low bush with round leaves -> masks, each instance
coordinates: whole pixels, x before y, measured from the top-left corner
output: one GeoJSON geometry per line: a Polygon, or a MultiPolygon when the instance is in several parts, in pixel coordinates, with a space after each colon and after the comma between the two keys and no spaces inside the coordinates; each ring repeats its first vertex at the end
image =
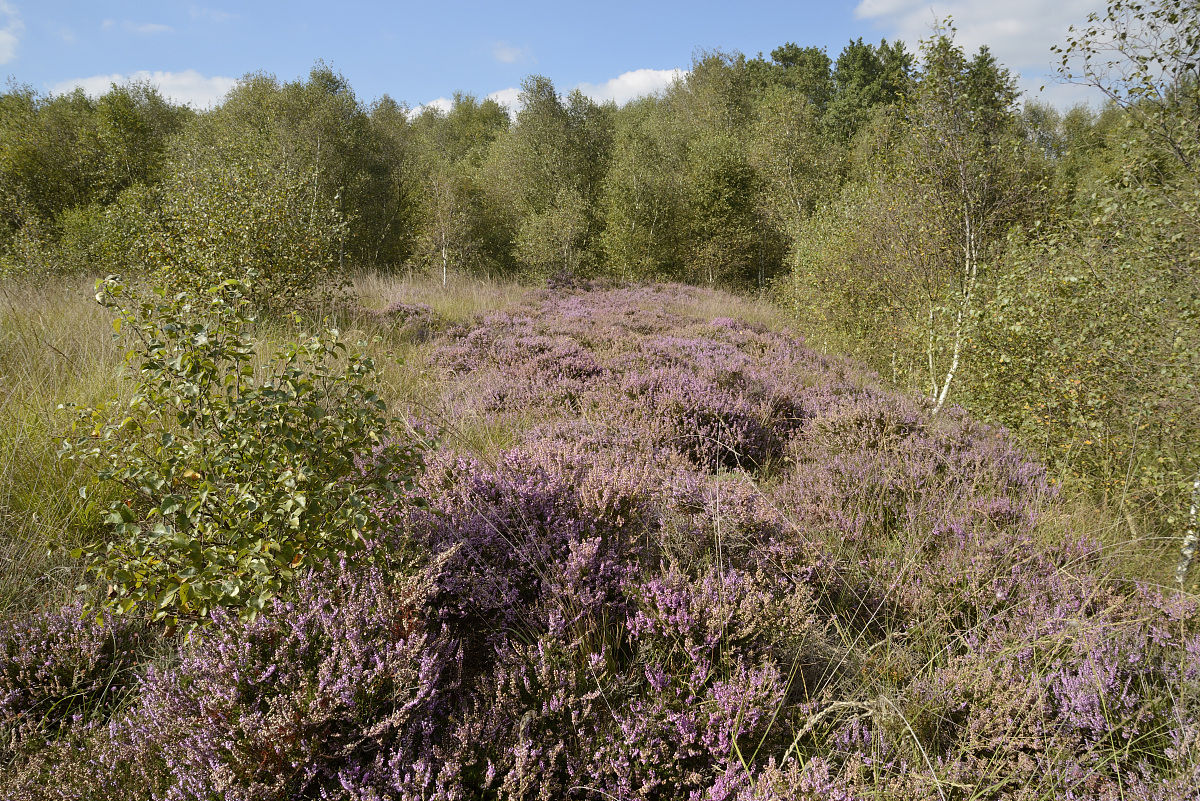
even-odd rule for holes
{"type": "Polygon", "coordinates": [[[249,288],[231,279],[202,294],[140,296],[113,278],[99,285],[98,302],[118,313],[116,329],[131,342],[128,364],[135,387],[129,402],[81,410],[72,432],[62,443],[62,455],[92,467],[101,483],[115,483],[122,489],[107,516],[110,536],[81,550],[108,606],[123,612],[148,607],[153,617],[194,622],[221,606],[251,617],[304,568],[358,550],[370,539],[376,521],[369,499],[392,491],[418,468],[417,450],[392,438],[393,422],[376,390],[376,369],[370,358],[350,352],[334,329],[289,343],[256,368],[255,327],[249,288]]]}

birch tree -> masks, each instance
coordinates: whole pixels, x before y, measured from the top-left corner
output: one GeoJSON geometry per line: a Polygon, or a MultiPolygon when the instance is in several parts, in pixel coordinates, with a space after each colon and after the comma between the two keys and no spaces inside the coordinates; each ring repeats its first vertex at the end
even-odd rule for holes
{"type": "Polygon", "coordinates": [[[601,240],[609,270],[627,280],[677,276],[684,246],[681,229],[684,216],[683,176],[686,159],[686,140],[672,123],[665,101],[652,97],[633,102],[618,113],[611,166],[603,182],[602,208],[605,222],[601,240]]]}
{"type": "Polygon", "coordinates": [[[798,219],[805,217],[820,199],[829,194],[840,181],[843,158],[837,143],[829,141],[827,132],[820,123],[818,108],[801,95],[776,86],[763,92],[756,105],[757,117],[752,127],[748,147],[749,159],[759,175],[762,188],[760,199],[767,218],[779,229],[786,230],[798,219]]]}
{"type": "Polygon", "coordinates": [[[493,228],[477,177],[479,167],[491,143],[506,131],[509,123],[507,113],[493,100],[478,101],[474,96],[458,93],[448,113],[434,107],[426,107],[413,123],[417,156],[412,170],[419,195],[415,255],[417,263],[439,273],[444,287],[451,272],[477,272],[501,266],[508,247],[507,241],[493,242],[493,228]]]}
{"type": "Polygon", "coordinates": [[[924,309],[928,392],[936,414],[945,404],[960,368],[978,295],[982,264],[990,249],[1017,217],[1028,198],[1020,168],[1025,161],[1020,138],[1016,134],[1015,81],[984,47],[971,59],[952,41],[953,28],[940,30],[921,44],[921,77],[901,108],[905,134],[901,140],[892,177],[895,197],[912,208],[912,223],[922,235],[915,240],[917,251],[907,253],[924,309]]]}
{"type": "Polygon", "coordinates": [[[1197,517],[1200,504],[1200,455],[1195,444],[1200,421],[1200,395],[1196,378],[1200,365],[1197,327],[1200,320],[1200,257],[1194,244],[1200,239],[1200,52],[1200,5],[1194,0],[1112,0],[1102,12],[1091,13],[1084,25],[1072,28],[1064,46],[1055,49],[1061,57],[1060,73],[1065,80],[1097,89],[1125,113],[1132,135],[1125,150],[1130,155],[1100,217],[1133,215],[1139,223],[1130,230],[1135,248],[1126,239],[1111,251],[1120,255],[1117,264],[1146,264],[1139,294],[1149,294],[1155,308],[1169,310],[1158,329],[1169,334],[1170,346],[1162,367],[1153,374],[1153,396],[1161,397],[1154,420],[1178,454],[1157,454],[1156,463],[1172,465],[1157,478],[1162,492],[1175,500],[1166,522],[1178,526],[1180,516],[1186,520],[1175,581],[1183,588],[1200,540],[1197,517]]]}

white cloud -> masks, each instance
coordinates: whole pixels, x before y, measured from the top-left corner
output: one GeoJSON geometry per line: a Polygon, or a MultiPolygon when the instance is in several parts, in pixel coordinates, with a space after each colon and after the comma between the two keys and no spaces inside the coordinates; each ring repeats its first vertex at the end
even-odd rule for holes
{"type": "Polygon", "coordinates": [[[519,100],[520,89],[515,87],[510,87],[487,94],[487,98],[495,101],[509,110],[510,114],[515,114],[521,108],[519,100]]]}
{"type": "Polygon", "coordinates": [[[3,24],[0,28],[0,64],[8,63],[15,58],[20,37],[24,30],[24,24],[16,8],[3,0],[0,0],[0,20],[3,24]]]}
{"type": "Polygon", "coordinates": [[[1069,26],[1082,25],[1091,11],[1104,11],[1104,0],[1057,0],[1051,4],[1043,0],[914,0],[861,0],[855,8],[855,17],[875,22],[889,39],[902,39],[914,52],[919,41],[929,36],[935,23],[949,16],[958,30],[956,41],[970,53],[986,44],[1001,63],[1020,74],[1019,86],[1031,96],[1037,96],[1039,87],[1045,83],[1047,91],[1040,93],[1042,99],[1059,105],[1077,102],[1096,102],[1099,98],[1094,92],[1054,83],[1054,57],[1050,49],[1052,45],[1064,43],[1069,26]]]}
{"type": "MultiPolygon", "coordinates": [[[[686,76],[686,71],[679,69],[660,70],[650,69],[640,69],[626,72],[603,83],[580,83],[566,91],[579,90],[586,96],[600,103],[611,101],[622,106],[631,100],[664,91],[676,80],[686,76]]],[[[510,114],[516,114],[520,109],[519,95],[521,90],[517,87],[508,87],[491,93],[485,97],[507,108],[510,114]]],[[[452,99],[440,97],[413,109],[411,114],[416,117],[425,107],[435,107],[447,112],[452,106],[452,99]]]]}
{"type": "Polygon", "coordinates": [[[435,108],[445,113],[449,112],[453,106],[453,100],[446,97],[440,97],[409,110],[409,117],[414,118],[422,113],[427,108],[435,108]]]}
{"type": "MultiPolygon", "coordinates": [[[[128,20],[124,20],[119,23],[120,28],[127,32],[142,35],[155,35],[165,33],[171,33],[174,29],[170,26],[164,24],[154,23],[139,23],[128,20]]],[[[101,30],[106,31],[110,31],[118,26],[117,20],[109,19],[104,19],[101,24],[101,30]]]]}
{"type": "Polygon", "coordinates": [[[504,42],[498,42],[493,46],[492,53],[495,60],[501,63],[510,64],[527,60],[529,56],[528,48],[515,46],[504,42]]]}
{"type": "Polygon", "coordinates": [[[153,35],[173,32],[173,27],[164,24],[152,23],[125,23],[126,29],[138,34],[147,35],[153,35]]]}
{"type": "Polygon", "coordinates": [[[50,90],[52,94],[64,94],[81,87],[89,96],[100,96],[107,92],[113,83],[122,84],[129,82],[147,82],[154,86],[167,98],[175,102],[187,104],[197,108],[208,108],[219,102],[237,83],[237,79],[221,76],[205,76],[195,70],[187,70],[182,72],[152,71],[141,70],[128,74],[99,75],[65,81],[53,85],[50,90]]]}
{"type": "Polygon", "coordinates": [[[684,70],[676,69],[663,70],[649,69],[639,69],[623,73],[617,77],[600,84],[582,83],[575,87],[588,97],[598,102],[614,101],[618,106],[637,98],[658,93],[669,87],[672,83],[686,74],[684,70]]]}
{"type": "Polygon", "coordinates": [[[191,6],[189,10],[190,17],[195,20],[202,20],[214,23],[224,23],[236,18],[238,15],[233,13],[218,9],[196,6],[191,6]]]}

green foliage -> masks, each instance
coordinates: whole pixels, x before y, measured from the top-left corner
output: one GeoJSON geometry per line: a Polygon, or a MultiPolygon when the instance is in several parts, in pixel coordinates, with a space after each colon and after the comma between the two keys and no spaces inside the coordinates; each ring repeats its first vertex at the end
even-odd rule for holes
{"type": "Polygon", "coordinates": [[[257,308],[280,312],[322,301],[337,287],[339,259],[346,229],[342,216],[315,185],[319,176],[265,158],[256,140],[227,134],[218,128],[200,128],[176,144],[168,176],[156,190],[148,209],[135,203],[124,209],[134,217],[122,221],[137,232],[132,254],[133,264],[172,291],[199,293],[228,279],[244,283],[247,300],[257,308]]]}
{"type": "Polygon", "coordinates": [[[903,209],[886,193],[886,185],[877,179],[869,183],[857,182],[847,184],[836,198],[820,207],[794,229],[791,254],[792,272],[777,285],[797,318],[797,325],[826,348],[853,355],[879,369],[895,383],[917,390],[924,347],[920,338],[922,308],[911,300],[917,287],[906,269],[903,209]]]}
{"type": "Polygon", "coordinates": [[[95,115],[95,104],[80,91],[50,99],[39,96],[30,88],[14,88],[0,97],[0,195],[3,202],[3,232],[6,240],[28,222],[49,223],[59,211],[88,201],[87,183],[94,173],[98,155],[90,150],[87,134],[95,115]]]}
{"type": "Polygon", "coordinates": [[[752,118],[753,80],[744,55],[713,51],[701,53],[694,58],[687,76],[672,87],[667,96],[668,106],[683,134],[694,135],[706,130],[741,131],[752,118]]]}
{"type": "Polygon", "coordinates": [[[688,215],[687,238],[691,243],[688,278],[711,285],[749,285],[763,272],[764,246],[758,224],[757,191],[757,176],[747,157],[744,146],[735,133],[718,129],[704,131],[689,143],[689,170],[685,177],[688,215]]]}
{"type": "Polygon", "coordinates": [[[112,278],[99,285],[98,302],[119,314],[116,327],[132,342],[128,363],[136,389],[128,405],[82,409],[71,435],[63,440],[62,455],[93,468],[101,482],[117,484],[123,492],[108,514],[111,537],[81,550],[108,605],[122,612],[148,610],[156,618],[195,621],[219,606],[252,616],[302,570],[362,549],[377,524],[368,502],[374,492],[391,492],[416,471],[417,457],[411,447],[393,441],[385,404],[376,393],[376,372],[371,359],[348,352],[335,329],[286,345],[256,370],[250,286],[230,280],[207,292],[139,299],[112,278]]]}
{"type": "Polygon", "coordinates": [[[548,78],[533,75],[522,84],[521,107],[510,135],[497,139],[482,172],[493,207],[505,210],[508,218],[502,225],[512,232],[513,255],[535,276],[542,277],[561,271],[593,270],[598,260],[595,244],[600,230],[597,208],[613,142],[612,108],[598,105],[577,91],[562,99],[548,78]]]}
{"type": "Polygon", "coordinates": [[[1195,443],[1200,432],[1200,401],[1195,382],[1200,370],[1200,259],[1199,242],[1200,179],[1173,157],[1163,161],[1164,148],[1135,123],[1117,152],[1103,152],[1089,198],[1076,200],[1080,211],[1041,236],[1022,236],[1003,263],[995,292],[980,312],[977,369],[966,377],[971,404],[1007,424],[1075,484],[1124,512],[1133,536],[1173,535],[1196,526],[1192,513],[1200,455],[1195,443]]]}
{"type": "Polygon", "coordinates": [[[878,46],[865,43],[859,38],[848,43],[836,60],[832,74],[834,94],[826,114],[826,122],[830,131],[844,140],[849,140],[862,128],[875,110],[896,102],[910,89],[914,64],[913,56],[906,52],[903,42],[889,43],[883,39],[878,46]]]}
{"type": "Polygon", "coordinates": [[[1039,240],[1017,242],[1002,266],[1002,278],[981,311],[975,368],[966,375],[969,402],[1004,423],[1028,445],[1042,452],[1064,477],[1093,490],[1099,500],[1110,503],[1155,527],[1182,524],[1198,456],[1193,444],[1200,429],[1200,410],[1194,379],[1200,366],[1196,279],[1179,268],[1196,257],[1173,263],[1142,234],[1135,243],[1125,241],[1125,231],[1147,230],[1154,210],[1125,207],[1089,224],[1067,226],[1039,240]]]}
{"type": "MultiPolygon", "coordinates": [[[[764,201],[764,171],[775,168],[777,138],[766,141],[759,152],[752,151],[752,128],[758,111],[751,93],[755,63],[738,56],[710,52],[695,61],[687,77],[673,85],[662,100],[645,100],[623,110],[618,118],[616,143],[603,197],[606,227],[602,240],[615,273],[640,278],[664,278],[744,287],[759,286],[778,270],[783,250],[779,227],[772,225],[770,203],[764,201]]],[[[794,128],[781,133],[785,140],[794,128]]]]}
{"type": "Polygon", "coordinates": [[[65,209],[58,217],[58,238],[53,249],[56,256],[54,263],[57,270],[70,273],[83,273],[93,265],[111,262],[104,252],[106,241],[110,238],[106,223],[106,207],[97,203],[65,209]]]}
{"type": "Polygon", "coordinates": [[[138,184],[149,185],[157,181],[164,165],[170,138],[183,128],[191,117],[188,108],[170,105],[151,85],[134,83],[121,86],[115,85],[96,101],[94,127],[90,135],[95,141],[93,148],[100,158],[99,173],[90,187],[95,203],[109,204],[123,191],[138,184]]]}
{"type": "Polygon", "coordinates": [[[99,270],[117,271],[128,267],[140,241],[153,223],[154,192],[144,184],[135,184],[124,191],[110,204],[93,203],[69,208],[59,214],[53,226],[39,226],[29,223],[14,237],[14,248],[22,254],[18,260],[23,275],[44,280],[65,274],[93,276],[99,270]]]}
{"type": "Polygon", "coordinates": [[[682,229],[685,208],[683,174],[686,157],[686,140],[671,119],[664,101],[648,97],[628,105],[618,114],[611,164],[604,182],[601,204],[604,221],[602,240],[606,265],[611,272],[628,279],[637,278],[677,277],[681,275],[685,238],[682,229]]]}
{"type": "Polygon", "coordinates": [[[781,87],[823,111],[827,105],[833,93],[831,66],[832,62],[823,48],[813,47],[801,47],[791,41],[771,50],[771,63],[763,62],[761,57],[747,62],[747,67],[751,73],[764,88],[781,87]]]}
{"type": "Polygon", "coordinates": [[[467,163],[478,167],[492,142],[509,129],[510,119],[505,109],[493,99],[479,100],[471,94],[455,93],[450,110],[445,112],[435,106],[426,106],[411,124],[414,133],[422,139],[428,155],[435,154],[450,163],[467,163]]]}
{"type": "Polygon", "coordinates": [[[1132,537],[1182,536],[1185,548],[1176,578],[1183,583],[1196,541],[1196,500],[1200,495],[1200,453],[1195,444],[1200,427],[1200,401],[1195,382],[1200,370],[1200,254],[1195,245],[1200,239],[1200,85],[1196,68],[1200,51],[1200,16],[1194,3],[1169,0],[1141,3],[1118,0],[1071,32],[1060,52],[1064,78],[1099,89],[1113,102],[1100,117],[1073,110],[1057,124],[1041,124],[1053,147],[1061,197],[1070,203],[1060,223],[1020,235],[999,268],[1001,274],[979,317],[976,368],[966,375],[969,403],[1010,427],[1075,485],[1124,513],[1132,537]]]}
{"type": "Polygon", "coordinates": [[[553,201],[542,211],[530,214],[521,221],[514,244],[515,255],[537,276],[547,276],[559,271],[572,275],[578,274],[584,245],[589,231],[588,206],[579,193],[570,187],[562,187],[556,194],[553,201]]]}
{"type": "MultiPolygon", "coordinates": [[[[855,129],[845,185],[836,199],[794,219],[791,277],[780,285],[804,330],[831,349],[852,352],[897,383],[930,394],[937,409],[950,396],[981,417],[1002,423],[1051,465],[1068,486],[1119,512],[1134,539],[1151,542],[1183,531],[1184,555],[1176,574],[1182,581],[1200,538],[1194,507],[1200,497],[1200,398],[1195,387],[1200,368],[1199,250],[1200,165],[1200,17],[1193,2],[1114,2],[1071,34],[1061,52],[1065,78],[1101,89],[1113,102],[1099,114],[1079,107],[1064,113],[1032,103],[1017,113],[1012,80],[985,49],[969,59],[943,30],[922,45],[920,70],[895,69],[903,99],[863,117],[840,108],[858,93],[875,94],[881,63],[875,50],[852,42],[834,68],[835,96],[822,122],[828,131],[855,129]]],[[[776,154],[762,173],[771,177],[770,165],[787,163],[776,154]]]]}
{"type": "Polygon", "coordinates": [[[191,118],[188,109],[171,105],[149,85],[134,83],[113,87],[95,101],[80,91],[46,98],[27,88],[16,87],[0,96],[0,240],[8,241],[24,224],[43,228],[43,246],[54,243],[61,214],[73,208],[108,204],[129,187],[156,181],[164,164],[168,140],[191,118]]]}
{"type": "Polygon", "coordinates": [[[481,181],[480,168],[492,143],[507,132],[510,120],[506,112],[495,100],[479,101],[471,95],[456,94],[451,109],[447,113],[433,106],[425,107],[408,128],[413,155],[410,173],[415,185],[416,226],[413,262],[441,274],[444,280],[452,271],[479,274],[508,269],[510,258],[511,232],[500,218],[504,216],[491,200],[481,181]]]}
{"type": "Polygon", "coordinates": [[[762,205],[777,229],[786,230],[794,222],[808,215],[817,203],[828,196],[836,186],[842,170],[842,149],[836,141],[831,141],[821,121],[818,107],[804,97],[778,87],[771,87],[759,97],[749,145],[749,156],[762,184],[760,196],[762,205]]]}
{"type": "Polygon", "coordinates": [[[305,80],[281,83],[272,75],[256,74],[245,76],[220,107],[209,114],[199,134],[245,145],[234,148],[234,156],[255,156],[269,169],[291,174],[307,185],[302,197],[316,206],[333,210],[348,223],[338,250],[341,259],[357,264],[394,263],[408,256],[412,244],[410,234],[413,211],[410,194],[395,191],[406,162],[403,132],[395,129],[401,123],[398,114],[377,115],[376,123],[387,117],[391,130],[381,132],[344,77],[323,63],[316,64],[305,80]]]}

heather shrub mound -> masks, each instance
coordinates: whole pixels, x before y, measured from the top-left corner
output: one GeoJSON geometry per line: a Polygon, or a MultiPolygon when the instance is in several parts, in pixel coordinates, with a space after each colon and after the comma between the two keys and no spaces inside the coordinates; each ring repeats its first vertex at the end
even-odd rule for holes
{"type": "MultiPolygon", "coordinates": [[[[531,293],[522,304],[443,331],[428,343],[446,411],[440,445],[413,483],[371,496],[377,525],[370,568],[351,563],[314,570],[250,621],[218,611],[168,658],[130,668],[121,701],[48,731],[42,751],[12,756],[5,781],[15,797],[139,797],[161,799],[685,799],[700,801],[791,799],[1174,799],[1194,796],[1200,771],[1200,607],[1193,597],[1119,577],[1101,545],[1086,533],[1045,522],[1059,508],[1054,485],[1004,435],[948,407],[935,417],[924,402],[881,389],[872,376],[765,326],[696,311],[720,307],[723,295],[696,289],[568,286],[531,293]],[[468,448],[452,435],[456,418],[501,420],[514,434],[498,448],[468,448]]],[[[43,639],[67,663],[79,649],[48,630],[43,639]]]]}
{"type": "Polygon", "coordinates": [[[6,622],[0,630],[0,647],[4,659],[0,666],[0,744],[13,750],[32,737],[51,734],[91,716],[103,716],[105,710],[115,706],[133,682],[138,660],[146,655],[145,628],[133,619],[108,616],[84,618],[82,604],[77,603],[57,611],[41,611],[23,620],[6,622]]]}
{"type": "Polygon", "coordinates": [[[431,778],[421,760],[429,755],[436,717],[446,713],[446,697],[455,691],[454,653],[447,642],[426,626],[427,581],[423,574],[395,579],[375,569],[354,572],[343,567],[328,568],[324,577],[309,576],[291,601],[281,601],[272,613],[243,626],[232,616],[219,612],[212,627],[185,646],[177,663],[146,672],[137,709],[114,726],[110,760],[119,761],[125,752],[145,774],[146,784],[169,797],[221,797],[231,799],[366,797],[382,792],[418,795],[431,778]]]}
{"type": "Polygon", "coordinates": [[[405,338],[419,342],[427,341],[446,328],[445,322],[428,304],[397,301],[380,310],[373,313],[376,318],[386,323],[393,333],[399,333],[405,338]]]}

